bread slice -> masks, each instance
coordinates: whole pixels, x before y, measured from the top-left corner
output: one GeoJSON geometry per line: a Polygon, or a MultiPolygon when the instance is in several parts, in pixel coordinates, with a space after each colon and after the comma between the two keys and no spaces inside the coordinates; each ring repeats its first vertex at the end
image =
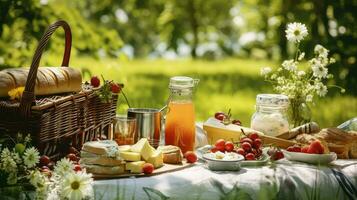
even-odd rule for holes
{"type": "Polygon", "coordinates": [[[168,145],[164,146],[159,146],[157,150],[162,152],[163,154],[163,161],[164,163],[173,164],[178,164],[182,163],[183,157],[181,150],[179,147],[171,145],[168,145]]]}
{"type": "Polygon", "coordinates": [[[110,175],[123,174],[125,171],[125,164],[124,164],[117,166],[112,167],[108,166],[104,166],[88,164],[81,164],[82,167],[85,168],[87,173],[100,174],[106,175],[110,175]]]}
{"type": "Polygon", "coordinates": [[[119,166],[126,163],[121,159],[111,158],[99,156],[96,157],[81,157],[80,162],[82,164],[92,164],[104,166],[119,166]]]}
{"type": "Polygon", "coordinates": [[[87,152],[99,155],[101,155],[109,157],[117,157],[119,154],[119,148],[116,142],[111,140],[102,140],[98,141],[93,141],[87,142],[83,145],[82,150],[87,152]]]}

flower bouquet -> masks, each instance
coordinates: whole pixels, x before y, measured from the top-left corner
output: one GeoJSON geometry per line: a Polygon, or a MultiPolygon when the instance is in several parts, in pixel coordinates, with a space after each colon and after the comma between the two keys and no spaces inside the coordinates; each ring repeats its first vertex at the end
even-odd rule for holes
{"type": "Polygon", "coordinates": [[[9,199],[90,199],[93,197],[92,176],[79,168],[75,168],[75,164],[67,158],[64,158],[56,163],[56,165],[51,167],[53,170],[46,166],[39,167],[40,160],[42,160],[37,149],[33,147],[30,147],[30,137],[29,135],[22,139],[22,135],[18,135],[16,145],[12,148],[0,146],[0,179],[2,180],[0,183],[0,196],[9,199]]]}
{"type": "MultiPolygon", "coordinates": [[[[295,58],[288,60],[284,60],[281,66],[274,71],[269,67],[265,67],[261,69],[261,75],[264,76],[265,80],[271,83],[275,91],[288,96],[290,101],[290,118],[291,124],[295,127],[311,121],[311,113],[309,105],[313,103],[314,98],[319,97],[324,97],[328,91],[325,81],[334,77],[333,75],[328,73],[328,69],[327,66],[335,62],[335,59],[329,57],[329,50],[318,44],[314,47],[314,57],[307,62],[309,67],[305,70],[298,69],[298,67],[304,59],[306,53],[299,50],[300,43],[308,34],[307,27],[303,24],[297,22],[288,24],[286,31],[286,36],[288,40],[296,45],[296,49],[295,58]]],[[[344,89],[335,85],[328,85],[331,86],[340,88],[343,94],[344,89]]]]}

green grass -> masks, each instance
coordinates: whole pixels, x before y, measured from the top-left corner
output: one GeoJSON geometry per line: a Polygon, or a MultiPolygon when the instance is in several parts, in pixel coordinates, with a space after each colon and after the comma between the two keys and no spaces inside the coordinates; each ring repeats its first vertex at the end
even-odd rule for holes
{"type": "MultiPolygon", "coordinates": [[[[133,107],[149,107],[160,108],[165,104],[169,93],[168,85],[170,77],[178,75],[185,75],[200,79],[199,84],[195,93],[195,99],[196,117],[198,121],[203,121],[212,115],[217,111],[226,111],[231,107],[234,117],[240,119],[246,127],[250,125],[250,117],[254,112],[255,98],[258,93],[271,93],[273,88],[260,77],[260,68],[263,66],[276,66],[279,64],[264,60],[227,59],[223,60],[213,61],[171,60],[138,60],[126,61],[110,59],[101,60],[73,57],[70,65],[78,68],[90,70],[92,74],[98,75],[103,74],[106,79],[111,79],[125,84],[125,91],[133,107]]],[[[345,121],[353,117],[357,116],[357,97],[345,95],[342,96],[335,91],[333,96],[329,96],[317,102],[312,108],[313,120],[317,122],[323,127],[327,127],[336,126],[345,121]]],[[[124,113],[127,107],[122,96],[119,100],[120,104],[118,108],[118,113],[124,113]]],[[[47,64],[56,66],[60,60],[49,58],[46,63],[47,64]]],[[[89,76],[85,76],[85,80],[89,80],[89,76]]]]}

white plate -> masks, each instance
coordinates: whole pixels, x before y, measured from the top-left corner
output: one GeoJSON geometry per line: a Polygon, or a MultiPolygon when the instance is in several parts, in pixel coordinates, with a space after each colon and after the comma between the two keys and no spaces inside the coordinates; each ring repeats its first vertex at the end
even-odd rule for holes
{"type": "Polygon", "coordinates": [[[202,158],[206,161],[209,169],[215,171],[236,171],[240,170],[240,164],[243,159],[244,161],[244,157],[242,155],[238,154],[236,154],[236,158],[231,160],[228,160],[216,159],[212,157],[212,153],[206,153],[202,155],[202,158]]]}
{"type": "Polygon", "coordinates": [[[284,157],[292,161],[298,161],[313,164],[319,164],[324,165],[329,163],[337,159],[337,157],[336,153],[332,152],[331,152],[328,154],[312,154],[296,152],[291,152],[284,150],[281,151],[284,153],[284,157]]]}

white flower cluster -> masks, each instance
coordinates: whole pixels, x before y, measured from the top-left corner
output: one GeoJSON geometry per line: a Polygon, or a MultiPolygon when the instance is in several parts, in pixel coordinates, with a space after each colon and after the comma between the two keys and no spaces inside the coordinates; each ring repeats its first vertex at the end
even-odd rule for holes
{"type": "MultiPolygon", "coordinates": [[[[308,61],[309,67],[306,71],[298,69],[299,62],[305,58],[305,52],[301,52],[298,48],[295,58],[296,59],[284,60],[282,64],[275,72],[269,67],[265,67],[261,69],[261,75],[265,77],[265,79],[273,84],[275,90],[279,93],[287,95],[291,99],[295,98],[303,99],[303,102],[312,102],[315,95],[316,96],[322,97],[326,95],[328,91],[327,86],[323,82],[324,80],[333,77],[328,72],[327,66],[335,62],[334,58],[329,58],[329,51],[321,45],[317,44],[314,49],[315,57],[308,61]]],[[[287,26],[286,35],[287,39],[291,42],[296,43],[297,49],[299,46],[299,42],[305,38],[309,34],[304,24],[294,22],[287,26]]]]}
{"type": "Polygon", "coordinates": [[[39,152],[35,147],[27,148],[22,143],[17,150],[16,147],[11,151],[7,148],[2,149],[0,156],[0,172],[7,174],[7,185],[21,184],[26,179],[30,184],[34,186],[36,194],[36,199],[56,200],[61,199],[69,199],[73,200],[88,199],[93,199],[94,194],[93,191],[93,182],[92,175],[88,174],[84,171],[75,171],[73,162],[66,158],[58,161],[53,171],[49,173],[41,172],[37,166],[39,162],[39,152]],[[19,154],[18,151],[22,151],[19,154]]]}

